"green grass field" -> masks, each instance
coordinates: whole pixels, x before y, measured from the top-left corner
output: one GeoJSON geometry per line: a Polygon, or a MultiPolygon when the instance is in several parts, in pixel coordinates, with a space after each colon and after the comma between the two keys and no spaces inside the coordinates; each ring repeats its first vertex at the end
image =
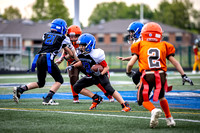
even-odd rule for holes
{"type": "MultiPolygon", "coordinates": [[[[42,99],[31,99],[21,99],[19,104],[14,103],[12,99],[0,99],[0,132],[2,133],[17,132],[22,133],[33,132],[37,132],[60,133],[65,132],[70,133],[74,132],[89,133],[102,133],[106,132],[121,133],[127,133],[136,132],[140,133],[161,132],[177,132],[186,133],[190,132],[197,133],[200,131],[200,109],[192,109],[170,108],[173,116],[176,122],[176,127],[170,128],[166,126],[164,112],[159,120],[159,126],[152,130],[149,126],[150,117],[150,113],[145,109],[134,102],[129,102],[132,108],[132,112],[121,112],[121,105],[115,101],[114,104],[106,101],[99,105],[96,110],[88,110],[93,100],[80,100],[80,104],[73,104],[71,100],[63,100],[59,99],[57,100],[60,104],[57,106],[42,106],[42,99]]],[[[172,72],[168,73],[168,84],[173,86],[173,90],[200,90],[200,74],[193,75],[189,74],[188,75],[193,81],[195,85],[191,86],[187,84],[183,86],[181,78],[179,74],[172,72]]],[[[25,84],[31,82],[36,81],[36,74],[28,74],[26,75],[0,75],[0,84],[11,83],[18,83],[25,84]],[[21,77],[23,76],[32,76],[30,77],[21,77]]],[[[136,91],[135,85],[131,84],[117,84],[112,86],[119,91],[136,91]]],[[[123,75],[111,75],[110,81],[132,81],[125,74],[123,75]]],[[[0,98],[2,94],[3,95],[12,94],[12,87],[0,87],[0,98]]],[[[47,93],[50,87],[51,86],[46,86],[41,89],[37,89],[25,92],[26,93],[47,93]]],[[[62,86],[58,91],[58,93],[67,92],[71,92],[70,86],[62,86]]],[[[88,89],[97,92],[100,90],[93,86],[88,89]]],[[[46,82],[53,82],[52,78],[48,76],[46,82]]],[[[65,78],[65,82],[69,82],[69,78],[64,74],[65,78]]],[[[160,108],[159,104],[155,102],[155,106],[160,108]]]]}

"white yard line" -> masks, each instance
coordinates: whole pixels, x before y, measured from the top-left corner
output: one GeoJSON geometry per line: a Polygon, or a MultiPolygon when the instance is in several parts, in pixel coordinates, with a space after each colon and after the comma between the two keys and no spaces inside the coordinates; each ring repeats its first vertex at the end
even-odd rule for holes
{"type": "MultiPolygon", "coordinates": [[[[17,111],[21,111],[32,112],[48,112],[68,114],[80,115],[95,116],[111,117],[126,118],[142,119],[150,119],[150,117],[146,117],[134,116],[118,115],[105,114],[101,114],[87,113],[76,112],[60,111],[49,111],[43,110],[43,111],[40,109],[41,110],[36,110],[32,109],[34,110],[27,109],[29,110],[23,109],[16,109],[4,108],[0,108],[0,110],[4,110],[17,111]]],[[[176,121],[191,122],[196,123],[200,123],[200,120],[183,119],[182,119],[173,119],[176,121]]],[[[164,118],[158,118],[164,120],[166,119],[164,118]]]]}

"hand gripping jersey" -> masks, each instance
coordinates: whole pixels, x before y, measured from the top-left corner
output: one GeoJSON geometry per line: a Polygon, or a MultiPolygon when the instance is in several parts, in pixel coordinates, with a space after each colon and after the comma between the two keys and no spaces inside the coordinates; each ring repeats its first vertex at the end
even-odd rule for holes
{"type": "Polygon", "coordinates": [[[92,74],[91,68],[94,64],[98,64],[105,60],[105,54],[103,50],[101,49],[93,49],[90,53],[84,54],[82,53],[78,55],[78,57],[81,61],[83,66],[86,70],[86,73],[90,75],[92,74]]]}
{"type": "Polygon", "coordinates": [[[166,60],[170,55],[174,56],[175,52],[175,49],[173,45],[169,43],[164,41],[160,42],[154,42],[140,41],[138,42],[137,42],[131,46],[131,50],[132,54],[136,54],[138,56],[139,66],[139,71],[141,72],[144,70],[156,70],[161,69],[159,70],[167,71],[166,60]]]}
{"type": "MultiPolygon", "coordinates": [[[[73,51],[74,49],[76,53],[76,55],[79,51],[79,44],[73,44],[75,43],[68,45],[67,45],[69,49],[73,51]]],[[[67,61],[68,61],[68,65],[75,61],[75,59],[70,57],[67,61]]],[[[68,54],[65,50],[64,56],[66,56],[68,54]]]]}

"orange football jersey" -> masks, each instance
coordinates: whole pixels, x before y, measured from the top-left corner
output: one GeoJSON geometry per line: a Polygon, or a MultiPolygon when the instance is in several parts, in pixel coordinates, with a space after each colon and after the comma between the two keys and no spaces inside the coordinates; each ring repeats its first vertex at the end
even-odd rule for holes
{"type": "Polygon", "coordinates": [[[144,41],[140,41],[133,44],[132,43],[131,50],[132,54],[136,54],[138,56],[139,70],[141,72],[144,70],[155,70],[162,69],[163,71],[167,71],[166,60],[167,57],[175,54],[175,49],[173,45],[169,43],[164,41],[160,42],[152,42],[144,41]]]}

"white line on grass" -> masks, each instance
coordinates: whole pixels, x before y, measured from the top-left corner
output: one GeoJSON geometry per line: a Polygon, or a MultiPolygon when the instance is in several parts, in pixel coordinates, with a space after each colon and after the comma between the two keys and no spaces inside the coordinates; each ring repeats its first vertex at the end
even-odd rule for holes
{"type": "MultiPolygon", "coordinates": [[[[21,109],[14,109],[4,108],[0,108],[0,110],[4,110],[19,111],[34,112],[48,112],[68,114],[81,115],[97,116],[101,116],[112,117],[125,118],[129,118],[144,119],[150,119],[150,117],[146,117],[134,116],[118,115],[105,114],[101,114],[87,113],[75,112],[55,111],[51,111],[43,110],[45,111],[40,110],[36,110],[32,109],[34,110],[27,109],[29,110],[21,109]]],[[[177,121],[189,122],[200,123],[200,120],[183,119],[182,119],[173,119],[177,121]]],[[[158,118],[164,120],[166,119],[164,118],[158,118]]]]}

